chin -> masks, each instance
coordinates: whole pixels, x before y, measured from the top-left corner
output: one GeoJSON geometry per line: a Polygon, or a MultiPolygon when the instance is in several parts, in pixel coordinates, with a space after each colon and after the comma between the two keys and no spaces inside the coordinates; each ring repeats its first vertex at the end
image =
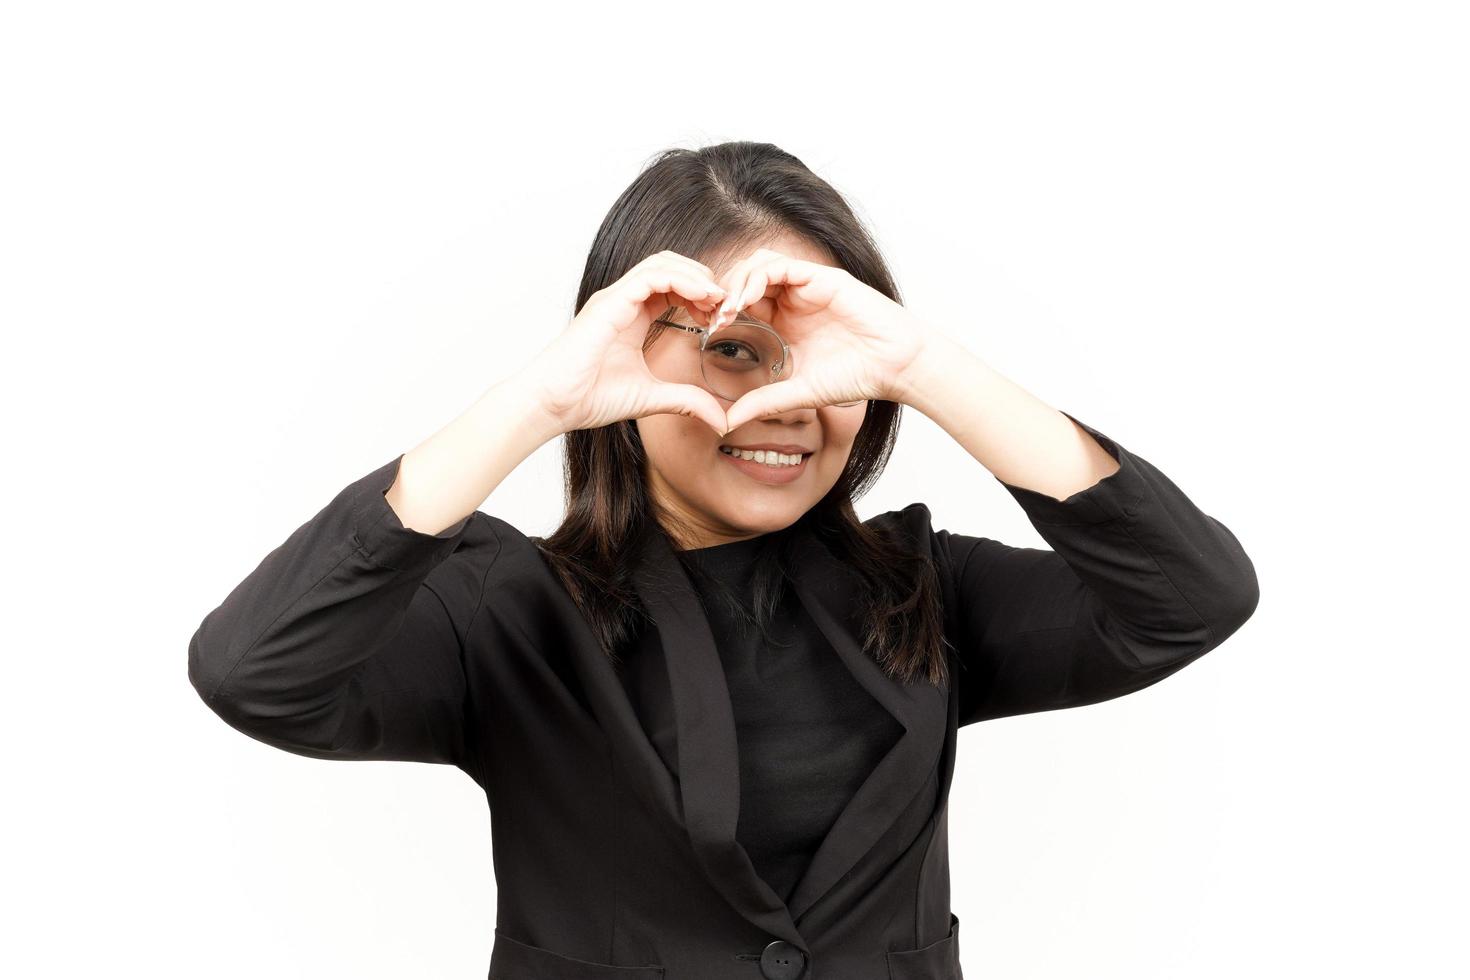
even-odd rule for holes
{"type": "Polygon", "coordinates": [[[768,533],[784,529],[797,521],[807,509],[805,505],[794,505],[788,501],[778,506],[763,508],[744,506],[733,508],[723,508],[715,512],[728,527],[744,535],[755,535],[768,533]]]}

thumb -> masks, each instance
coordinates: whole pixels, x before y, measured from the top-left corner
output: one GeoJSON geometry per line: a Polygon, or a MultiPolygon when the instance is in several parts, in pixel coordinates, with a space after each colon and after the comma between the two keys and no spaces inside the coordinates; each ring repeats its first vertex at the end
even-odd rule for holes
{"type": "Polygon", "coordinates": [[[706,389],[698,385],[668,382],[656,382],[652,388],[652,408],[649,414],[670,413],[701,419],[722,437],[733,427],[728,425],[725,411],[717,399],[706,389]]]}

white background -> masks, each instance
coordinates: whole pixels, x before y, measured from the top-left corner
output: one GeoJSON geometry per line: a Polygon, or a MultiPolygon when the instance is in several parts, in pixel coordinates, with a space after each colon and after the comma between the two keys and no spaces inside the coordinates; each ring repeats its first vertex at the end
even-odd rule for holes
{"type": "MultiPolygon", "coordinates": [[[[658,149],[743,138],[778,143],[847,194],[891,261],[906,302],[1023,386],[1150,460],[1239,536],[1257,567],[1263,597],[1254,618],[1219,650],[1155,687],[1105,704],[965,728],[951,802],[953,897],[966,973],[978,978],[1464,977],[1466,774],[1462,384],[1467,318],[1467,33],[1454,4],[1332,2],[696,5],[293,3],[12,3],[0,19],[0,315],[4,319],[8,540],[5,681],[5,974],[18,977],[484,977],[496,914],[487,807],[476,785],[448,766],[311,761],[253,742],[212,715],[186,680],[186,644],[200,621],[267,552],[350,481],[412,447],[541,349],[566,324],[592,234],[614,199],[658,149]]],[[[1039,547],[1042,541],[992,477],[922,414],[907,412],[897,455],[861,516],[926,500],[941,527],[1039,547]]],[[[551,531],[560,511],[559,440],[517,469],[482,507],[534,535],[551,531]]]]}

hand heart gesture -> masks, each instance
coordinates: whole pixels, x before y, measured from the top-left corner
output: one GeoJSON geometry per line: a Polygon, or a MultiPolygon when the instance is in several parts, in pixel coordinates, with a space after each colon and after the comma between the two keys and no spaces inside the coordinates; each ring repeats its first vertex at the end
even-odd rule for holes
{"type": "Polygon", "coordinates": [[[797,408],[856,404],[867,399],[889,399],[898,392],[900,378],[924,345],[927,327],[898,303],[840,269],[760,248],[731,268],[723,278],[729,298],[712,319],[711,344],[718,338],[718,330],[742,310],[772,326],[790,346],[794,364],[790,377],[747,391],[725,411],[731,431],[748,421],[797,408]]]}

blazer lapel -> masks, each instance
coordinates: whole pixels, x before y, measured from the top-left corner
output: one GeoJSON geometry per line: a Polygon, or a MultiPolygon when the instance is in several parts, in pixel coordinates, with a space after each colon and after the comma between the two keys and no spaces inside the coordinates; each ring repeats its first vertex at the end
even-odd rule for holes
{"type": "MultiPolygon", "coordinates": [[[[805,525],[796,530],[796,589],[798,597],[846,667],[883,708],[899,722],[904,732],[840,812],[786,905],[759,875],[735,835],[739,811],[739,767],[735,720],[718,648],[698,597],[665,536],[652,528],[638,541],[634,585],[657,626],[663,647],[676,719],[677,781],[684,823],[705,875],[735,909],[771,936],[799,942],[795,922],[882,840],[884,834],[910,804],[936,768],[944,742],[947,694],[922,679],[906,686],[895,683],[862,651],[854,608],[858,578],[805,525]]],[[[666,775],[668,771],[640,731],[640,754],[666,775]]],[[[875,859],[896,855],[907,842],[891,842],[875,859]]]]}
{"type": "MultiPolygon", "coordinates": [[[[722,662],[697,594],[664,535],[652,529],[639,540],[633,586],[657,626],[669,678],[676,721],[677,780],[684,824],[703,873],[734,909],[768,935],[794,942],[802,940],[784,903],[759,875],[735,835],[739,811],[739,773],[736,729],[722,662]]],[[[655,753],[654,763],[667,772],[655,753]]]]}
{"type": "Polygon", "coordinates": [[[912,803],[939,764],[946,733],[948,692],[921,677],[906,685],[891,679],[862,648],[857,602],[860,578],[813,534],[805,532],[798,540],[795,587],[804,607],[857,681],[902,725],[904,731],[839,813],[791,895],[789,911],[797,921],[864,857],[884,865],[911,842],[884,839],[884,835],[912,803]]]}

